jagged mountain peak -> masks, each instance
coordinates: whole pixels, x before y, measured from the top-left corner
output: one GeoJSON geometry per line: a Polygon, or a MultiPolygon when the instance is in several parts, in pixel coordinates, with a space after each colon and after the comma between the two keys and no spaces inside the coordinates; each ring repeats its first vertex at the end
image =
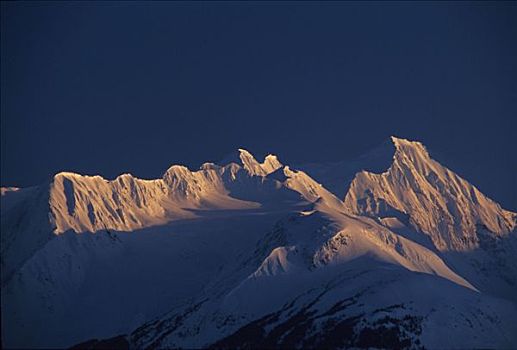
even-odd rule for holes
{"type": "Polygon", "coordinates": [[[387,170],[393,161],[398,157],[407,157],[412,160],[423,159],[429,159],[429,154],[425,146],[420,141],[414,141],[394,136],[390,136],[390,137],[373,149],[360,156],[357,160],[365,168],[362,170],[368,170],[374,172],[382,172],[382,170],[387,170]]]}
{"type": "Polygon", "coordinates": [[[422,169],[424,163],[430,159],[429,153],[424,145],[418,141],[413,141],[395,136],[391,136],[376,147],[362,155],[356,160],[358,171],[366,171],[374,173],[381,173],[386,171],[397,161],[402,161],[411,162],[420,169],[422,169]]]}
{"type": "Polygon", "coordinates": [[[515,228],[515,213],[504,210],[496,203],[481,193],[478,189],[455,173],[431,158],[424,145],[418,142],[392,137],[396,150],[391,164],[387,170],[380,173],[365,170],[358,172],[351,183],[344,200],[346,207],[352,212],[377,218],[393,217],[403,220],[405,224],[429,235],[437,248],[441,250],[467,250],[476,247],[479,242],[476,232],[479,225],[486,227],[489,232],[496,235],[505,235],[515,228]]]}
{"type": "Polygon", "coordinates": [[[411,141],[394,137],[391,137],[396,150],[393,156],[394,162],[405,162],[406,164],[410,163],[421,173],[429,173],[433,167],[432,163],[434,162],[431,158],[425,146],[421,142],[415,141],[411,141]]]}
{"type": "Polygon", "coordinates": [[[415,141],[391,135],[389,139],[390,139],[393,144],[398,148],[399,147],[408,147],[421,148],[425,149],[425,146],[419,141],[415,141]]]}
{"type": "Polygon", "coordinates": [[[236,152],[231,153],[225,157],[218,163],[224,166],[230,163],[235,163],[242,166],[250,175],[255,176],[265,176],[284,166],[278,159],[276,155],[270,154],[267,155],[262,163],[256,160],[252,153],[243,148],[239,148],[236,152]]]}
{"type": "Polygon", "coordinates": [[[387,171],[397,159],[411,159],[416,160],[420,159],[417,163],[428,157],[425,147],[419,142],[406,140],[398,137],[392,136],[386,138],[382,142],[365,153],[352,160],[326,163],[311,163],[298,165],[297,168],[304,171],[316,180],[321,183],[331,192],[340,198],[344,198],[349,189],[351,183],[358,172],[365,172],[377,174],[383,173],[387,171]]]}
{"type": "MultiPolygon", "coordinates": [[[[204,163],[199,170],[193,171],[182,165],[171,165],[160,179],[144,180],[125,173],[112,180],[107,180],[100,176],[87,176],[69,172],[57,173],[50,184],[49,201],[52,225],[56,226],[54,232],[58,234],[70,230],[77,232],[94,232],[105,229],[128,231],[160,224],[173,220],[196,216],[190,211],[201,209],[245,209],[254,208],[264,203],[273,201],[274,192],[278,190],[272,179],[264,178],[269,174],[283,167],[275,155],[268,154],[262,163],[258,162],[251,153],[243,149],[238,149],[237,159],[229,157],[227,165],[222,166],[211,163],[204,163]]],[[[293,197],[294,193],[288,195],[284,193],[280,196],[293,197]]]]}
{"type": "MultiPolygon", "coordinates": [[[[517,245],[514,233],[516,214],[504,210],[466,181],[431,158],[423,144],[393,136],[354,163],[333,165],[330,170],[333,179],[348,191],[339,196],[324,179],[314,178],[312,172],[282,164],[275,155],[268,154],[261,163],[249,152],[241,148],[219,164],[205,163],[196,171],[181,165],[170,166],[161,178],[146,181],[125,173],[112,180],[66,172],[58,173],[51,182],[35,188],[12,191],[2,188],[2,283],[20,295],[6,293],[14,307],[3,312],[10,328],[8,345],[67,345],[92,337],[101,338],[131,331],[145,323],[127,338],[134,347],[176,347],[197,348],[210,345],[227,335],[258,334],[249,325],[280,323],[269,336],[276,341],[283,338],[290,347],[337,347],[317,342],[311,334],[349,338],[348,346],[362,344],[353,332],[372,332],[362,320],[351,321],[350,307],[357,303],[357,317],[363,317],[365,305],[370,308],[369,324],[406,322],[409,315],[417,326],[435,332],[435,322],[451,316],[451,290],[459,300],[472,300],[458,310],[467,317],[461,329],[473,332],[515,324],[514,308],[507,308],[514,303],[517,268],[513,262],[517,245]],[[502,311],[492,312],[492,295],[508,299],[502,311]],[[133,288],[129,296],[106,302],[105,296],[133,288]],[[473,330],[471,321],[479,319],[480,299],[485,311],[484,323],[473,330]],[[169,309],[171,318],[159,316],[158,322],[151,320],[169,309]],[[342,322],[352,322],[349,331],[343,333],[342,322]],[[306,319],[316,328],[305,332],[306,319]],[[65,319],[80,319],[82,324],[66,323],[65,319]],[[414,281],[414,289],[407,294],[408,281],[414,281]],[[73,234],[92,231],[97,234],[73,234]],[[428,315],[435,317],[426,324],[428,315]],[[29,330],[25,324],[36,325],[29,330]]],[[[424,333],[422,344],[429,347],[444,347],[428,341],[424,333]]],[[[494,331],[493,336],[505,340],[505,332],[494,331]]]]}

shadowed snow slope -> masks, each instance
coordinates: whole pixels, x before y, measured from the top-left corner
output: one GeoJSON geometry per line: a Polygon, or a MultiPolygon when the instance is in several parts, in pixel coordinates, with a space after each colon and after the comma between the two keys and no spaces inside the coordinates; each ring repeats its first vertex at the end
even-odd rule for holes
{"type": "Polygon", "coordinates": [[[76,232],[94,232],[102,230],[131,231],[137,229],[164,224],[171,221],[197,217],[196,211],[233,210],[249,210],[262,207],[277,207],[282,208],[294,206],[306,199],[276,180],[264,177],[281,166],[275,156],[269,155],[262,164],[258,163],[248,151],[240,150],[241,157],[239,164],[233,163],[223,166],[206,163],[197,171],[191,171],[185,167],[177,165],[172,166],[167,170],[162,179],[152,180],[142,180],[127,174],[122,175],[111,181],[98,176],[87,176],[66,172],[55,175],[51,183],[30,189],[2,188],[2,210],[1,214],[2,242],[2,284],[11,277],[13,272],[33,254],[35,250],[56,234],[61,234],[69,230],[76,232]]]}
{"type": "Polygon", "coordinates": [[[432,159],[423,144],[393,137],[392,141],[395,148],[392,164],[385,172],[378,174],[366,171],[357,173],[344,200],[345,207],[352,213],[373,218],[382,225],[422,243],[432,250],[436,250],[448,265],[482,291],[507,298],[517,300],[517,263],[514,258],[517,253],[517,239],[515,231],[517,214],[502,208],[461,177],[432,159]]]}
{"type": "Polygon", "coordinates": [[[512,347],[517,341],[516,304],[512,301],[495,298],[478,292],[471,284],[450,269],[436,253],[391,231],[368,218],[344,214],[320,201],[297,214],[292,214],[277,222],[272,230],[259,241],[252,255],[237,264],[241,268],[232,271],[232,275],[241,278],[223,279],[226,283],[209,285],[200,297],[156,320],[143,325],[124,338],[131,346],[155,348],[198,348],[203,347],[226,348],[384,348],[388,347],[399,348],[503,348],[512,347]]]}
{"type": "Polygon", "coordinates": [[[125,173],[113,180],[70,173],[57,173],[49,184],[25,189],[1,188],[2,318],[2,346],[11,347],[46,348],[65,347],[95,338],[108,338],[124,334],[116,340],[136,348],[213,347],[221,348],[306,347],[329,348],[348,347],[511,348],[517,344],[517,280],[515,224],[516,214],[503,209],[459,176],[433,160],[420,143],[394,138],[355,162],[306,166],[299,171],[282,164],[271,154],[260,162],[242,148],[218,164],[204,163],[197,172],[180,165],[172,165],[159,180],[142,180],[125,173]]]}
{"type": "Polygon", "coordinates": [[[198,298],[160,318],[137,329],[124,339],[137,348],[196,348],[212,346],[216,348],[291,348],[382,347],[407,348],[421,346],[434,348],[509,347],[517,341],[514,324],[516,308],[515,303],[478,293],[462,278],[450,270],[436,254],[402,238],[369,220],[341,215],[317,204],[314,208],[287,217],[277,222],[274,228],[259,241],[253,254],[239,263],[240,269],[232,271],[241,279],[225,279],[226,283],[210,285],[198,298]],[[450,340],[451,326],[457,336],[450,340]]]}
{"type": "Polygon", "coordinates": [[[275,248],[252,276],[269,275],[287,271],[291,268],[300,269],[315,269],[330,265],[342,264],[363,256],[367,256],[377,261],[403,266],[409,270],[438,275],[468,288],[475,289],[469,283],[449,269],[442,260],[432,251],[401,236],[366,218],[352,216],[340,213],[325,206],[318,204],[313,212],[302,212],[298,217],[294,216],[290,217],[287,225],[282,225],[285,229],[281,231],[281,237],[273,237],[284,244],[275,248]]]}

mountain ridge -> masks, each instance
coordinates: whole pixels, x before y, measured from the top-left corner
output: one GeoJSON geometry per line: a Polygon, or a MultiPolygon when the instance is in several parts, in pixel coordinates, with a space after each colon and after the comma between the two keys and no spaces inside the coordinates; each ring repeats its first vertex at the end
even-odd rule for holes
{"type": "Polygon", "coordinates": [[[280,347],[321,346],[333,341],[344,346],[381,346],[380,340],[366,337],[373,332],[386,332],[402,347],[443,347],[448,329],[439,323],[441,318],[465,316],[455,324],[466,337],[455,340],[456,347],[486,347],[490,337],[501,347],[517,342],[514,333],[517,287],[515,222],[517,214],[503,209],[462,178],[432,159],[422,143],[392,137],[359,161],[345,166],[322,165],[317,168],[293,168],[268,154],[261,163],[242,148],[218,164],[206,162],[195,172],[181,165],[171,165],[158,180],[142,180],[125,173],[112,180],[66,172],[56,174],[51,183],[30,189],[2,189],[2,288],[6,297],[2,299],[3,334],[8,334],[5,345],[37,347],[69,346],[93,338],[109,338],[119,334],[133,347],[223,347],[277,340],[280,347]],[[65,323],[65,319],[81,319],[77,324],[65,323]],[[476,317],[476,302],[484,319],[476,317]],[[448,303],[455,303],[460,311],[451,310],[448,303]],[[398,292],[388,296],[383,288],[398,292]],[[247,329],[257,331],[251,339],[247,329]],[[487,335],[476,340],[482,329],[487,335]]]}

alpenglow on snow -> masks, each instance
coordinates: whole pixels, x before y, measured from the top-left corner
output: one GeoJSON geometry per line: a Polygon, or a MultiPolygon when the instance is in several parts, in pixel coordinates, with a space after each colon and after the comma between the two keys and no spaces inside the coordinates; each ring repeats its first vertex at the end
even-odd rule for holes
{"type": "Polygon", "coordinates": [[[379,147],[351,162],[288,166],[271,154],[261,162],[242,148],[217,163],[205,163],[196,172],[180,165],[172,165],[159,180],[142,180],[125,173],[113,180],[64,172],[55,175],[49,183],[29,188],[1,188],[2,345],[8,348],[36,348],[112,346],[138,348],[448,348],[513,348],[517,346],[517,250],[516,229],[517,214],[502,208],[467,181],[432,158],[421,143],[393,137],[379,147]]]}

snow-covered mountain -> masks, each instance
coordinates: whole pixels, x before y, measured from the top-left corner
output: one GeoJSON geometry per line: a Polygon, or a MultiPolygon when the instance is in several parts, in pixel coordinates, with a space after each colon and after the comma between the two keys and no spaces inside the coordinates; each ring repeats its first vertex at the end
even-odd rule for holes
{"type": "Polygon", "coordinates": [[[466,181],[431,158],[422,144],[395,137],[356,161],[331,164],[309,164],[297,170],[281,163],[276,156],[268,155],[262,163],[242,148],[217,164],[205,162],[197,172],[175,164],[158,180],[140,180],[126,173],[111,181],[98,177],[59,172],[50,183],[29,189],[2,188],[2,343],[8,347],[64,347],[83,342],[83,348],[101,345],[152,348],[326,347],[333,348],[353,347],[508,348],[517,346],[517,242],[515,229],[517,214],[501,208],[466,181]]]}
{"type": "Polygon", "coordinates": [[[387,171],[380,174],[363,171],[356,174],[344,199],[346,207],[353,213],[379,218],[388,217],[396,217],[411,224],[413,228],[428,235],[435,247],[441,251],[466,251],[479,246],[479,238],[477,234],[480,225],[496,237],[504,237],[515,228],[516,214],[505,210],[481,193],[472,185],[450,170],[442,166],[431,158],[422,143],[392,138],[396,149],[392,163],[387,171]]]}

